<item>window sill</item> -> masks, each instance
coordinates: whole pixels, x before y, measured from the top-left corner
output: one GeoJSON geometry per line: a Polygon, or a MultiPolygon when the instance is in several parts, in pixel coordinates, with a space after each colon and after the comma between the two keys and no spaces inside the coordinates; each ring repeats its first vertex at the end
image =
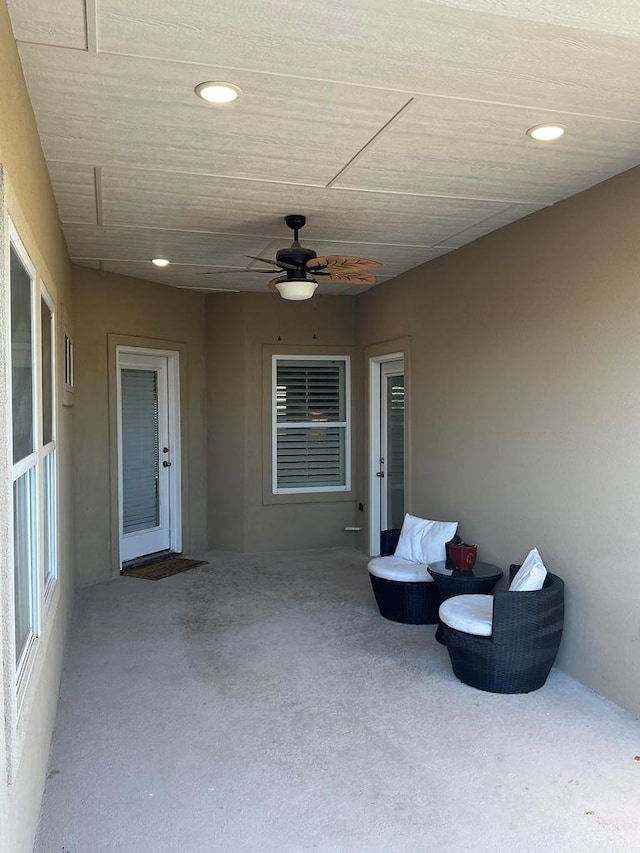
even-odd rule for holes
{"type": "Polygon", "coordinates": [[[263,490],[263,505],[286,504],[320,503],[335,502],[346,502],[355,500],[355,494],[353,490],[345,491],[303,492],[273,494],[272,490],[263,490]]]}

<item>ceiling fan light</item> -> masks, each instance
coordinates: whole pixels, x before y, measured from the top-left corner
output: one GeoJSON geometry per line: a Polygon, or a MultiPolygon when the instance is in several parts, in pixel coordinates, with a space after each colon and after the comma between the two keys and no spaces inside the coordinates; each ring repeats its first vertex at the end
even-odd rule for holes
{"type": "Polygon", "coordinates": [[[236,100],[241,94],[240,88],[232,84],[219,81],[206,81],[199,84],[195,87],[195,91],[198,96],[204,100],[210,103],[221,105],[230,103],[236,100]]]}
{"type": "Polygon", "coordinates": [[[311,279],[304,280],[288,280],[277,282],[275,286],[283,299],[294,301],[300,301],[310,299],[313,295],[318,285],[317,282],[311,279]]]}

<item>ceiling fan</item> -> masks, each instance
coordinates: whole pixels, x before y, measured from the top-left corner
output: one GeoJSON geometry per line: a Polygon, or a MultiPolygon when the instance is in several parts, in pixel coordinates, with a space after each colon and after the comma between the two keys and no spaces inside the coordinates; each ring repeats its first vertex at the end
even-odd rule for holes
{"type": "MultiPolygon", "coordinates": [[[[271,289],[277,289],[282,297],[289,300],[301,300],[311,298],[318,285],[317,276],[329,281],[352,285],[370,285],[376,283],[376,278],[371,271],[381,266],[378,262],[366,259],[339,255],[318,257],[316,251],[301,246],[298,239],[299,231],[306,224],[306,217],[301,214],[290,214],[285,217],[285,223],[294,233],[294,241],[291,246],[277,251],[275,260],[256,256],[246,256],[278,268],[282,274],[272,279],[267,286],[271,289]]],[[[250,269],[246,270],[219,271],[198,273],[202,275],[229,274],[228,272],[248,274],[254,273],[273,274],[273,269],[250,269]]]]}

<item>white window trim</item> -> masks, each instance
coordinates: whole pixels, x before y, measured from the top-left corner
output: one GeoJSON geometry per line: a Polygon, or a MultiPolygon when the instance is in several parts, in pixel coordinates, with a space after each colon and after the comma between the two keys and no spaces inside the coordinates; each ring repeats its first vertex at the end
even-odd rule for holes
{"type": "MultiPolygon", "coordinates": [[[[272,449],[272,494],[277,495],[294,495],[332,493],[342,493],[351,491],[351,451],[351,357],[347,355],[299,355],[295,353],[272,354],[271,397],[272,423],[271,445],[272,449]],[[277,433],[278,429],[276,392],[277,378],[277,366],[279,360],[294,361],[342,361],[345,365],[345,409],[346,421],[331,422],[330,426],[345,428],[345,484],[338,486],[322,486],[291,488],[282,488],[277,486],[277,433]]],[[[287,423],[286,428],[309,427],[309,423],[287,423]]]]}
{"type": "MultiPolygon", "coordinates": [[[[31,469],[35,469],[35,504],[38,517],[34,547],[36,556],[33,564],[31,613],[32,629],[17,660],[14,648],[11,658],[14,663],[18,716],[21,710],[37,654],[41,632],[42,596],[40,501],[41,479],[39,451],[41,431],[41,410],[38,391],[40,386],[39,308],[39,289],[36,285],[38,279],[36,269],[13,223],[9,218],[9,243],[7,255],[10,259],[10,251],[13,247],[31,280],[32,389],[33,405],[33,439],[36,450],[17,463],[13,463],[13,445],[10,441],[12,492],[14,483],[31,469]]],[[[15,572],[13,538],[9,549],[10,579],[10,610],[12,614],[11,631],[13,638],[15,621],[15,572]]],[[[12,373],[9,369],[9,421],[12,437],[12,402],[13,398],[12,373]]],[[[11,315],[9,310],[7,340],[11,348],[11,315]]],[[[13,530],[13,497],[10,506],[10,529],[13,530]]],[[[9,295],[11,283],[9,272],[9,295]]],[[[9,363],[11,363],[11,354],[9,349],[9,363]]]]}
{"type": "MultiPolygon", "coordinates": [[[[54,504],[53,533],[55,541],[54,554],[54,572],[49,578],[44,578],[44,524],[40,524],[39,528],[42,539],[40,552],[42,561],[43,589],[43,597],[45,613],[49,610],[58,583],[60,550],[58,507],[60,506],[57,442],[58,434],[58,398],[57,321],[57,313],[55,303],[43,281],[40,279],[40,297],[47,305],[51,313],[51,348],[52,396],[51,400],[52,412],[52,440],[45,445],[42,430],[42,411],[39,422],[40,440],[38,445],[39,449],[40,478],[41,486],[39,490],[40,510],[40,519],[44,521],[45,508],[44,497],[44,461],[47,456],[54,455],[54,504]]],[[[43,354],[40,350],[38,365],[41,370],[43,354]]],[[[42,320],[40,316],[39,329],[39,347],[42,345],[40,334],[42,320]]],[[[42,388],[42,376],[38,386],[42,388]]],[[[39,312],[42,305],[38,304],[39,312]]]]}
{"type": "Polygon", "coordinates": [[[73,338],[66,324],[64,330],[64,383],[65,391],[69,393],[74,393],[74,373],[75,369],[74,362],[74,347],[73,338]]]}

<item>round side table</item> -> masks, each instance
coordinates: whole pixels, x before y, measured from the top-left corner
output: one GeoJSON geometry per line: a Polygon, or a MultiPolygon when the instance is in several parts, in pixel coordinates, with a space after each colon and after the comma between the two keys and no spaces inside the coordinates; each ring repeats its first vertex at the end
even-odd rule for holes
{"type": "MultiPolygon", "coordinates": [[[[427,570],[434,580],[443,601],[457,595],[472,593],[486,594],[491,592],[497,582],[504,575],[497,565],[477,561],[471,571],[458,571],[452,562],[447,560],[428,564],[427,570]]],[[[439,622],[435,637],[438,642],[445,644],[441,623],[439,622]]]]}

